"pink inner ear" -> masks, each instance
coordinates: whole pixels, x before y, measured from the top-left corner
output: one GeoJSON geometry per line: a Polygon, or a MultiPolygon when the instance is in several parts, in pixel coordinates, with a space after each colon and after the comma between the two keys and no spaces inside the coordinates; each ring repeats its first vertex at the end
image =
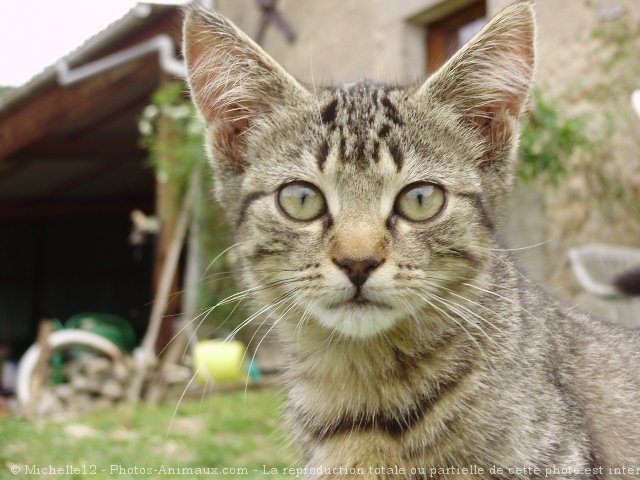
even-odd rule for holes
{"type": "Polygon", "coordinates": [[[248,130],[250,123],[248,118],[244,117],[239,118],[235,118],[232,116],[222,114],[224,115],[221,116],[228,124],[232,130],[234,135],[238,136],[242,134],[248,130]]]}
{"type": "Polygon", "coordinates": [[[212,109],[211,113],[212,117],[212,120],[222,121],[234,135],[240,135],[249,129],[250,123],[249,115],[256,115],[261,107],[255,102],[251,102],[253,105],[242,105],[235,103],[212,109]]]}
{"type": "Polygon", "coordinates": [[[217,125],[216,131],[215,142],[218,148],[224,155],[227,161],[227,165],[236,173],[242,173],[246,165],[245,153],[246,143],[243,133],[249,130],[251,123],[248,110],[238,104],[231,104],[220,108],[212,109],[210,112],[217,125]]]}
{"type": "Polygon", "coordinates": [[[487,107],[489,108],[483,110],[483,115],[475,115],[472,119],[472,123],[476,125],[481,132],[484,132],[491,127],[495,113],[496,109],[487,107]]]}
{"type": "Polygon", "coordinates": [[[246,131],[249,127],[249,120],[247,119],[240,119],[231,122],[232,127],[235,135],[240,135],[246,131]]]}
{"type": "Polygon", "coordinates": [[[475,124],[484,137],[491,137],[491,131],[494,127],[494,121],[501,110],[506,110],[510,113],[513,113],[510,108],[504,104],[499,106],[488,106],[478,109],[472,117],[471,122],[475,124]]]}

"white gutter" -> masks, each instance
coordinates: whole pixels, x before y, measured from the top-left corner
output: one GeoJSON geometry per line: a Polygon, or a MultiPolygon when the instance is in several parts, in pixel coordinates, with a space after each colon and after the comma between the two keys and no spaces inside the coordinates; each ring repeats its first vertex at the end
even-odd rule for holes
{"type": "Polygon", "coordinates": [[[62,58],[56,65],[57,76],[59,85],[68,85],[76,83],[152,53],[158,53],[160,67],[166,72],[172,75],[183,78],[187,75],[183,62],[175,56],[176,47],[171,37],[166,34],[160,34],[150,39],[142,42],[134,46],[107,56],[82,66],[71,69],[67,60],[62,58]]]}

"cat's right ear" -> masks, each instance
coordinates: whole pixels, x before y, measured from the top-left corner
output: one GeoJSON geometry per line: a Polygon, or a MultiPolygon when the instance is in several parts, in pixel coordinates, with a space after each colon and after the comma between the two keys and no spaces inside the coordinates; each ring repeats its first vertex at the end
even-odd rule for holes
{"type": "Polygon", "coordinates": [[[247,162],[244,153],[246,142],[245,134],[256,124],[265,123],[278,110],[309,95],[308,91],[272,59],[262,48],[226,19],[218,14],[199,7],[194,7],[187,12],[184,24],[184,53],[192,98],[208,125],[217,162],[222,163],[219,167],[238,173],[243,171],[247,162]]]}

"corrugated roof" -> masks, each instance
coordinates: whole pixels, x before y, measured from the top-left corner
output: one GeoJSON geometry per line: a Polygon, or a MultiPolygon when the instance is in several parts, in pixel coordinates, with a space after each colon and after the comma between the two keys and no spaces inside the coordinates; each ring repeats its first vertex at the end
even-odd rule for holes
{"type": "MultiPolygon", "coordinates": [[[[72,65],[80,64],[141,25],[155,18],[168,10],[184,4],[185,2],[167,3],[139,2],[123,16],[110,24],[104,29],[87,40],[77,48],[59,60],[63,60],[72,65]]],[[[42,88],[55,82],[57,78],[56,63],[47,67],[41,72],[33,77],[26,83],[19,87],[13,89],[4,95],[0,97],[0,115],[29,97],[42,88]]]]}

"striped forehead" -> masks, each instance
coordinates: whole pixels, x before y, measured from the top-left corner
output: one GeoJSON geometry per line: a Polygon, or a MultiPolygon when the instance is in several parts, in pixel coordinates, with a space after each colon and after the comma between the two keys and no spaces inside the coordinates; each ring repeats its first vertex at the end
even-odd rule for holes
{"type": "Polygon", "coordinates": [[[384,159],[388,158],[392,161],[395,171],[400,171],[403,165],[403,156],[395,131],[404,124],[398,107],[391,97],[397,97],[398,90],[387,86],[376,85],[363,81],[346,85],[338,89],[332,90],[330,98],[321,106],[320,115],[324,137],[317,154],[318,164],[321,171],[325,169],[338,170],[342,167],[347,166],[363,170],[372,169],[384,169],[384,159]]]}

